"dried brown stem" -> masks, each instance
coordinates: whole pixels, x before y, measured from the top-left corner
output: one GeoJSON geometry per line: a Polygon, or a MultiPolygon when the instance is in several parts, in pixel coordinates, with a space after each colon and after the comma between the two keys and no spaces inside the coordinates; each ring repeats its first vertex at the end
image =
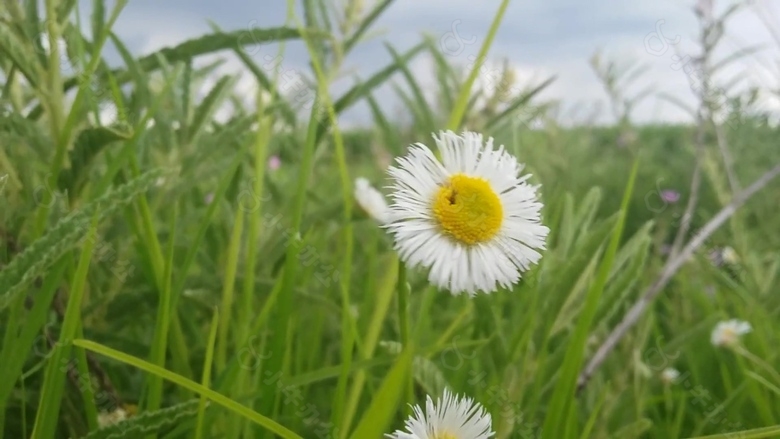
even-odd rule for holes
{"type": "Polygon", "coordinates": [[[780,163],[758,179],[746,189],[735,196],[732,201],[713,217],[688,243],[677,256],[668,260],[659,278],[642,293],[639,299],[626,314],[623,319],[612,331],[593,356],[581,373],[578,380],[578,390],[582,389],[618,343],[639,320],[649,305],[663,289],[682,266],[705,241],[721,226],[752,196],[767,185],[780,174],[780,163]]]}

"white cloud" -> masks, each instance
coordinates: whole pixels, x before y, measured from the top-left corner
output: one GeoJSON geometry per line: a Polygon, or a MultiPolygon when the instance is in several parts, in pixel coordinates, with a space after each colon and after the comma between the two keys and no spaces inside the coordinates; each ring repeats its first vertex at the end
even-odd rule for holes
{"type": "MultiPolygon", "coordinates": [[[[668,93],[690,104],[694,102],[687,75],[674,67],[676,50],[692,56],[696,55],[696,19],[692,11],[696,0],[681,2],[674,0],[601,0],[590,2],[578,0],[549,0],[545,2],[511,2],[490,54],[492,66],[506,56],[518,72],[522,82],[540,80],[554,74],[559,78],[541,94],[539,98],[563,100],[568,113],[588,114],[599,102],[606,103],[606,93],[588,64],[589,57],[599,48],[622,60],[632,59],[649,65],[649,72],[631,88],[637,91],[653,83],[657,91],[668,93]],[[661,19],[663,34],[671,39],[679,36],[681,43],[661,54],[646,49],[646,37],[656,30],[661,19]]],[[[447,37],[450,49],[458,45],[458,37],[463,49],[449,53],[450,62],[466,65],[477,53],[498,6],[498,2],[489,2],[479,7],[471,0],[397,0],[377,22],[376,29],[388,30],[383,38],[401,51],[419,40],[420,34],[427,29],[436,38],[447,37]],[[453,39],[453,26],[458,35],[453,39]]],[[[780,27],[780,3],[775,0],[757,0],[757,5],[737,14],[728,24],[722,47],[715,56],[718,60],[737,50],[763,42],[769,47],[766,51],[747,57],[724,70],[719,77],[722,82],[735,77],[743,77],[746,85],[777,88],[780,76],[775,61],[780,58],[780,43],[773,41],[760,17],[765,17],[780,27]]],[[[135,52],[145,54],[208,32],[207,18],[220,22],[220,17],[198,15],[197,10],[207,7],[194,1],[191,8],[147,4],[133,7],[133,2],[118,20],[116,31],[123,38],[136,41],[135,52]]],[[[634,117],[639,122],[688,120],[687,113],[654,95],[635,109],[634,117]]],[[[353,53],[347,61],[348,66],[356,68],[361,78],[366,78],[390,61],[390,56],[378,43],[374,42],[353,53]]],[[[231,53],[217,54],[227,60],[214,75],[242,73],[236,85],[236,93],[252,105],[257,88],[256,80],[231,53]]],[[[415,77],[429,94],[436,86],[432,60],[422,55],[410,65],[415,77]]],[[[305,51],[296,49],[288,53],[282,64],[282,68],[296,70],[310,76],[305,51]]],[[[223,0],[226,15],[251,17],[258,15],[242,2],[223,0]]],[[[395,108],[400,102],[388,85],[374,93],[384,108],[395,108]]],[[[371,116],[364,105],[347,113],[349,121],[370,122],[371,116]]],[[[343,93],[353,82],[351,75],[338,81],[332,89],[337,94],[343,93]]],[[[766,108],[780,110],[778,100],[766,98],[766,108]]],[[[281,16],[275,9],[285,5],[269,5],[269,16],[281,16]]],[[[204,82],[201,94],[207,92],[217,79],[204,82]]],[[[715,0],[720,12],[732,2],[715,0]]],[[[215,55],[198,60],[198,65],[215,60],[215,55]]],[[[607,120],[610,114],[605,107],[600,119],[607,120]]],[[[259,64],[263,63],[262,54],[254,52],[259,64]]],[[[220,110],[223,118],[228,110],[220,110]]],[[[481,75],[480,82],[489,81],[481,75]]]]}

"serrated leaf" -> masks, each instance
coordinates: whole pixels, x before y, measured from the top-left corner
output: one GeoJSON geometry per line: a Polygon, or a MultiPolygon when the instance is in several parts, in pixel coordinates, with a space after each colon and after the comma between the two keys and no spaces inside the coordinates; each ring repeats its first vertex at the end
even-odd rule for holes
{"type": "Polygon", "coordinates": [[[195,111],[190,130],[189,135],[188,143],[194,143],[203,130],[203,127],[207,120],[211,119],[221,103],[224,102],[225,98],[228,94],[231,86],[235,83],[235,77],[226,76],[219,79],[218,81],[203,100],[195,111]]]}
{"type": "MultiPolygon", "coordinates": [[[[173,47],[167,47],[138,59],[137,62],[141,69],[147,72],[151,72],[162,68],[159,56],[170,64],[181,62],[200,56],[233,48],[237,46],[248,46],[300,38],[300,33],[297,29],[284,27],[266,29],[243,29],[230,32],[217,32],[186,41],[173,47]]],[[[128,82],[131,78],[130,74],[122,68],[112,71],[120,85],[128,82]]],[[[79,84],[79,77],[72,77],[64,81],[65,92],[79,84]]],[[[314,35],[320,35],[323,33],[313,30],[306,31],[314,35]]]]}
{"type": "Polygon", "coordinates": [[[5,24],[0,22],[0,48],[0,52],[4,53],[14,64],[32,86],[37,89],[39,83],[38,79],[39,67],[38,61],[35,57],[31,55],[32,50],[9,29],[5,24]]]}
{"type": "Polygon", "coordinates": [[[541,92],[557,79],[557,76],[553,75],[535,87],[513,100],[511,104],[504,110],[489,120],[485,126],[487,130],[502,121],[522,106],[528,103],[537,95],[541,92]]]}
{"type": "Polygon", "coordinates": [[[166,408],[154,411],[144,412],[114,424],[99,429],[91,432],[82,438],[84,439],[133,439],[141,437],[147,434],[159,433],[184,421],[194,418],[197,413],[199,400],[195,399],[166,408]]]}
{"type": "Polygon", "coordinates": [[[365,33],[393,1],[394,0],[384,0],[375,5],[371,12],[367,14],[354,33],[348,38],[344,44],[344,49],[345,54],[350,52],[353,47],[358,43],[365,33]]]}
{"type": "MultiPolygon", "coordinates": [[[[31,148],[42,157],[47,157],[52,147],[50,140],[37,123],[28,119],[17,113],[0,111],[0,140],[5,145],[21,142],[31,148]]],[[[17,147],[7,148],[12,151],[17,149],[17,147]]]]}
{"type": "Polygon", "coordinates": [[[89,168],[97,155],[108,145],[116,141],[127,140],[131,138],[130,134],[121,132],[107,127],[96,127],[82,130],[77,136],[73,148],[70,152],[68,158],[70,167],[65,170],[59,175],[58,186],[61,190],[68,190],[78,193],[78,189],[82,186],[89,168]]]}
{"type": "Polygon", "coordinates": [[[43,236],[35,241],[10,261],[8,265],[0,272],[0,310],[4,309],[16,299],[34,279],[42,273],[66,252],[78,244],[87,232],[93,215],[97,215],[98,221],[103,220],[118,209],[132,201],[136,196],[152,187],[162,172],[158,170],[153,170],[119,187],[109,191],[80,209],[63,218],[43,236]]]}
{"type": "Polygon", "coordinates": [[[369,94],[401,69],[401,64],[409,63],[416,55],[420,53],[425,46],[422,43],[415,46],[396,59],[393,63],[376,73],[367,80],[354,86],[334,103],[334,108],[337,114],[347,109],[369,94]]]}
{"type": "MultiPolygon", "coordinates": [[[[424,43],[420,43],[409,50],[403,55],[392,63],[372,76],[364,82],[358,83],[345,93],[334,103],[333,107],[334,111],[337,115],[344,111],[370,94],[375,89],[383,84],[391,77],[400,70],[402,64],[408,64],[412,58],[421,52],[425,45],[424,43]]],[[[326,118],[321,120],[318,126],[316,136],[318,142],[322,137],[330,124],[327,118],[326,118]]]]}

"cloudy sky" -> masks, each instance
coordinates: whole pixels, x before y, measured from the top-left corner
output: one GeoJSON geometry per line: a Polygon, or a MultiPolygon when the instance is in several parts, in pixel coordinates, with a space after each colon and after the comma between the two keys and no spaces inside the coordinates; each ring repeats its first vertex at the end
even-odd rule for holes
{"type": "MultiPolygon", "coordinates": [[[[561,117],[576,120],[584,118],[607,99],[602,87],[587,61],[597,49],[621,62],[637,62],[647,64],[650,70],[634,87],[639,90],[648,85],[686,101],[693,99],[684,69],[675,68],[676,53],[695,54],[696,19],[692,11],[696,0],[562,0],[528,1],[511,1],[490,53],[491,60],[508,59],[526,84],[555,75],[559,78],[539,97],[562,100],[568,110],[561,117]],[[659,39],[648,37],[660,27],[663,37],[679,42],[664,47],[659,39]]],[[[347,88],[355,76],[366,78],[391,60],[382,43],[388,42],[401,51],[418,43],[424,31],[443,42],[452,62],[466,65],[477,53],[499,4],[499,0],[396,0],[374,26],[373,38],[352,52],[346,61],[345,69],[350,73],[333,88],[337,93],[347,88]]],[[[131,0],[115,26],[115,31],[133,51],[140,55],[210,32],[210,21],[225,30],[280,26],[285,23],[286,0],[131,0]]],[[[764,22],[768,20],[780,30],[780,0],[756,0],[730,20],[718,58],[759,43],[766,47],[725,71],[722,78],[726,80],[738,75],[750,83],[777,88],[780,80],[780,43],[774,41],[764,22]]],[[[654,96],[636,109],[635,118],[639,121],[680,121],[687,117],[684,111],[654,96]]],[[[282,63],[282,69],[307,72],[307,57],[302,43],[291,43],[282,63]]],[[[420,57],[411,67],[422,84],[434,85],[429,58],[420,57]]],[[[385,87],[378,95],[383,107],[391,109],[401,108],[390,87],[385,87]]],[[[356,107],[345,116],[348,123],[370,122],[366,108],[356,107]]],[[[253,51],[253,56],[262,64],[264,56],[275,55],[275,48],[261,47],[253,51]]],[[[243,69],[238,61],[230,58],[221,72],[238,73],[243,69]]],[[[237,85],[248,92],[255,86],[248,75],[237,85]]],[[[733,1],[716,0],[716,10],[722,10],[733,1]]],[[[773,100],[766,103],[769,108],[780,108],[773,100]]],[[[377,0],[363,0],[369,7],[377,0]]],[[[603,107],[604,118],[610,113],[603,107]]],[[[480,79],[489,82],[489,75],[480,79]]]]}

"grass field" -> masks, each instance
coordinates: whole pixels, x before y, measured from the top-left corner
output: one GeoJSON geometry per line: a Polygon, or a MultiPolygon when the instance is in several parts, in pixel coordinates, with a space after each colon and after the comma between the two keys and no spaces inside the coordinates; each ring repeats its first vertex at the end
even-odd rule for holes
{"type": "MultiPolygon", "coordinates": [[[[509,94],[516,84],[508,71],[490,94],[477,87],[479,70],[451,66],[434,39],[424,39],[408,52],[393,52],[395,58],[340,96],[329,93],[344,61],[392,1],[381,1],[361,11],[346,6],[336,18],[310,0],[276,28],[215,32],[142,57],[130,53],[111,30],[126,2],[93,1],[91,15],[78,10],[78,1],[5,1],[0,12],[0,401],[0,438],[301,438],[376,439],[402,428],[410,407],[447,390],[476,399],[491,415],[496,438],[780,438],[780,182],[770,179],[780,173],[780,131],[746,94],[726,94],[728,104],[716,108],[705,89],[693,124],[636,126],[626,111],[614,126],[562,127],[538,94],[549,81],[509,94]],[[551,229],[541,259],[511,288],[480,295],[453,295],[428,283],[426,270],[404,266],[394,249],[393,238],[355,202],[354,181],[361,176],[389,195],[387,168],[416,141],[433,147],[432,134],[446,129],[479,131],[516,156],[539,189],[543,224],[551,229]],[[298,93],[280,92],[280,77],[259,67],[246,50],[257,44],[305,41],[311,59],[310,83],[298,93]],[[236,55],[253,74],[261,91],[248,109],[231,76],[215,76],[215,66],[196,62],[215,53],[236,55]],[[753,329],[734,344],[712,345],[710,336],[718,321],[744,319],[753,329]],[[408,67],[419,56],[432,57],[439,85],[433,99],[423,91],[408,67]],[[412,120],[399,122],[376,99],[375,90],[392,81],[412,120]],[[369,103],[374,125],[342,130],[334,120],[358,103],[369,103]],[[646,304],[601,361],[590,361],[636,303],[646,304]],[[124,64],[109,67],[101,55],[113,45],[124,64]],[[220,108],[233,104],[235,112],[226,122],[214,117],[220,108]],[[707,225],[724,207],[727,214],[714,229],[707,225]],[[763,184],[744,196],[755,180],[763,184]]],[[[508,1],[501,2],[481,50],[486,55],[508,1]]]]}

